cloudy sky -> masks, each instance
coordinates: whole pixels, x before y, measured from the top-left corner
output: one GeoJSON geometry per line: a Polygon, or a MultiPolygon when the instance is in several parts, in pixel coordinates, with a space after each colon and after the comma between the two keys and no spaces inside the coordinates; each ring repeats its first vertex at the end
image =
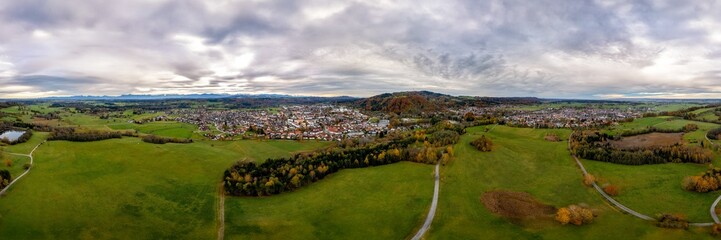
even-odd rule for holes
{"type": "Polygon", "coordinates": [[[575,0],[529,1],[523,0],[411,1],[342,1],[178,0],[69,1],[65,0],[0,0],[0,98],[36,97],[49,96],[190,93],[273,93],[303,95],[338,95],[367,96],[391,91],[427,90],[457,95],[582,98],[652,97],[667,98],[721,98],[721,1],[677,1],[575,0]]]}

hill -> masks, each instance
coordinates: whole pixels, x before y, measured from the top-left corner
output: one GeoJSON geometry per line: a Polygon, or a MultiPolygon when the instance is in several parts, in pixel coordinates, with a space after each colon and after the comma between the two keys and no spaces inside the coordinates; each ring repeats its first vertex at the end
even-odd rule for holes
{"type": "Polygon", "coordinates": [[[355,106],[368,111],[379,111],[388,113],[403,114],[419,114],[429,112],[445,111],[451,108],[474,106],[478,107],[508,103],[509,104],[527,104],[540,103],[539,99],[531,97],[511,97],[509,98],[487,97],[454,96],[426,91],[411,91],[409,92],[399,92],[382,94],[359,100],[354,103],[355,106]]]}

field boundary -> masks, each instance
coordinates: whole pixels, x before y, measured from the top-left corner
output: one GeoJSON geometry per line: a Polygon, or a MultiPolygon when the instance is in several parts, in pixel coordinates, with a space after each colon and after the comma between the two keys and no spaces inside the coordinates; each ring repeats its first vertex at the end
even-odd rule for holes
{"type": "Polygon", "coordinates": [[[3,189],[0,192],[0,196],[3,196],[10,187],[19,180],[27,174],[33,166],[33,156],[32,156],[35,150],[41,145],[46,142],[45,139],[44,141],[38,144],[33,148],[29,154],[23,154],[7,152],[7,154],[11,154],[12,155],[29,157],[30,159],[30,167],[23,172],[22,174],[17,177],[11,182],[3,189]]]}
{"type": "MultiPolygon", "coordinates": [[[[649,221],[656,221],[657,219],[637,212],[632,209],[625,206],[619,202],[614,199],[603,191],[600,186],[596,185],[595,181],[591,184],[597,192],[609,202],[622,211],[638,218],[649,221]]],[[[584,177],[589,174],[581,162],[576,155],[570,152],[570,143],[573,133],[572,133],[568,140],[568,147],[569,151],[579,167],[581,168],[584,177]]],[[[689,223],[689,225],[702,227],[703,226],[710,226],[714,224],[713,222],[703,222],[699,223],[689,223]]],[[[721,195],[717,201],[721,200],[721,195]]],[[[713,212],[713,206],[712,208],[712,214],[713,212]]]]}

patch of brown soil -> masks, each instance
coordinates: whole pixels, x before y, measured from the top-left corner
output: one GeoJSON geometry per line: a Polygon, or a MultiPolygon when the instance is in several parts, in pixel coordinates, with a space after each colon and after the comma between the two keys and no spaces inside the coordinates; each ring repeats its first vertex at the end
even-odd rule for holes
{"type": "Polygon", "coordinates": [[[561,141],[560,137],[554,134],[549,134],[545,135],[544,139],[547,141],[556,142],[561,141]]]}
{"type": "Polygon", "coordinates": [[[625,137],[620,140],[616,141],[610,141],[611,145],[615,148],[622,149],[628,149],[649,148],[670,146],[677,143],[681,143],[683,139],[683,133],[649,133],[647,134],[637,135],[635,136],[625,137]]]}
{"type": "Polygon", "coordinates": [[[507,218],[519,220],[543,217],[552,217],[556,211],[555,207],[541,203],[528,193],[522,192],[500,191],[492,191],[482,194],[481,201],[488,210],[497,215],[507,218]]]}

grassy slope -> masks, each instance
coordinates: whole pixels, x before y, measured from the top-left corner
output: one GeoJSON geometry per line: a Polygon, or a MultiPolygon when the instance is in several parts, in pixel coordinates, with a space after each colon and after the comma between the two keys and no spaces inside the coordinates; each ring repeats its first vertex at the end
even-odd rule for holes
{"type": "Polygon", "coordinates": [[[369,168],[343,170],[298,191],[265,198],[226,198],[226,239],[403,239],[421,224],[431,200],[433,189],[433,166],[406,162],[394,164],[369,168]]]}
{"type": "MultiPolygon", "coordinates": [[[[214,146],[209,143],[155,145],[144,143],[135,137],[95,142],[77,143],[61,141],[49,142],[37,150],[35,167],[28,176],[10,190],[6,196],[0,199],[0,235],[2,239],[55,238],[80,239],[112,238],[129,239],[152,239],[167,238],[206,239],[215,238],[215,221],[216,187],[223,170],[236,160],[244,157],[242,152],[214,146]]],[[[282,145],[286,142],[254,142],[252,150],[264,145],[282,145]]],[[[309,144],[290,147],[296,149],[318,146],[309,144]]],[[[276,156],[289,156],[287,152],[276,152],[276,156]]]]}
{"type": "Polygon", "coordinates": [[[457,158],[445,168],[438,213],[431,229],[429,239],[525,239],[538,238],[561,239],[610,239],[707,238],[706,230],[694,229],[690,231],[659,229],[649,223],[617,212],[609,207],[594,190],[584,187],[581,183],[581,174],[568,154],[565,142],[553,143],[542,140],[545,132],[556,131],[561,136],[567,136],[568,130],[540,130],[511,128],[500,126],[485,134],[494,140],[494,151],[489,153],[481,153],[472,148],[468,143],[480,135],[480,128],[469,128],[470,134],[464,135],[456,148],[457,158]],[[559,207],[584,202],[599,211],[599,216],[592,225],[579,227],[573,226],[563,226],[553,223],[539,224],[539,226],[521,226],[491,214],[478,200],[483,192],[496,189],[504,189],[529,192],[542,202],[559,207]]]}

